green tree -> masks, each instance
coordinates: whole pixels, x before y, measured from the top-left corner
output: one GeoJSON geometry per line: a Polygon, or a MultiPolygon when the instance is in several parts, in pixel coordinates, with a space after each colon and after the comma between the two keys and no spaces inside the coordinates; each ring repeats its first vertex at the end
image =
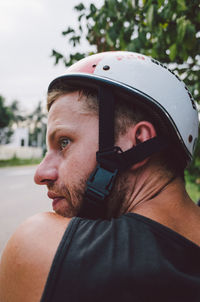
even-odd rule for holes
{"type": "Polygon", "coordinates": [[[200,5],[199,0],[171,0],[173,1],[165,0],[104,0],[103,4],[99,9],[93,4],[86,8],[82,2],[74,8],[78,14],[78,30],[69,26],[62,34],[68,38],[68,42],[75,46],[81,44],[82,40],[86,39],[89,44],[87,52],[82,53],[76,52],[67,57],[56,50],[51,51],[56,63],[61,60],[67,66],[91,53],[91,46],[95,46],[96,52],[100,52],[110,50],[123,50],[134,51],[149,55],[163,63],[168,64],[186,83],[189,87],[196,100],[200,101],[200,5]]]}
{"type": "Polygon", "coordinates": [[[5,101],[4,97],[0,95],[0,129],[1,129],[8,126],[10,123],[12,119],[12,112],[9,107],[5,105],[5,101]]]}
{"type": "MultiPolygon", "coordinates": [[[[55,59],[55,65],[61,60],[67,66],[86,56],[95,52],[99,52],[111,50],[125,50],[138,52],[149,55],[165,64],[178,75],[186,84],[189,88],[195,99],[200,104],[200,4],[199,0],[105,0],[99,9],[92,3],[86,8],[82,2],[74,8],[77,13],[78,27],[75,29],[70,26],[61,34],[68,39],[68,43],[73,45],[75,52],[66,56],[56,50],[52,50],[52,55],[55,59]],[[88,43],[88,51],[81,53],[76,51],[76,46],[80,45],[85,38],[88,43]],[[91,50],[95,47],[95,51],[91,50]]],[[[200,141],[199,139],[195,159],[189,170],[189,176],[200,179],[200,141]]]]}
{"type": "Polygon", "coordinates": [[[12,113],[12,122],[17,124],[18,127],[19,123],[25,121],[26,117],[22,116],[20,112],[19,102],[16,100],[14,100],[9,107],[9,109],[12,113]]]}
{"type": "Polygon", "coordinates": [[[27,116],[27,122],[29,126],[30,131],[29,132],[29,145],[31,146],[35,146],[42,147],[44,150],[46,147],[45,137],[46,127],[46,114],[43,109],[42,107],[42,103],[43,102],[39,101],[36,107],[33,111],[32,113],[27,116]]]}
{"type": "Polygon", "coordinates": [[[5,101],[4,97],[0,95],[0,144],[4,143],[8,143],[11,136],[13,132],[12,131],[9,126],[10,126],[12,119],[13,115],[11,110],[10,107],[9,107],[5,105],[5,101]]]}

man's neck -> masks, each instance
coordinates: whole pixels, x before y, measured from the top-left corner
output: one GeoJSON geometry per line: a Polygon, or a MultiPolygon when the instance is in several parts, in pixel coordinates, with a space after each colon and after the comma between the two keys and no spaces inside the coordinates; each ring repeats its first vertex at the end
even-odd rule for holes
{"type": "MultiPolygon", "coordinates": [[[[134,173],[130,172],[127,178],[129,183],[129,187],[128,192],[126,196],[126,199],[123,205],[122,212],[134,212],[139,209],[141,209],[147,205],[151,204],[153,206],[155,200],[161,200],[163,205],[163,200],[164,196],[170,201],[169,194],[163,194],[164,192],[168,192],[173,185],[177,188],[173,192],[177,194],[177,191],[185,195],[184,183],[179,177],[175,177],[172,173],[162,170],[159,166],[147,165],[136,171],[134,173]]],[[[167,203],[167,201],[164,202],[167,203]]]]}
{"type": "Polygon", "coordinates": [[[200,231],[197,232],[197,228],[200,230],[200,210],[190,198],[185,189],[184,181],[179,177],[175,177],[171,175],[171,177],[160,176],[156,180],[156,174],[152,174],[145,172],[144,173],[142,178],[139,177],[135,179],[134,189],[131,195],[129,195],[129,204],[125,211],[139,214],[147,217],[175,231],[200,246],[200,231]]]}

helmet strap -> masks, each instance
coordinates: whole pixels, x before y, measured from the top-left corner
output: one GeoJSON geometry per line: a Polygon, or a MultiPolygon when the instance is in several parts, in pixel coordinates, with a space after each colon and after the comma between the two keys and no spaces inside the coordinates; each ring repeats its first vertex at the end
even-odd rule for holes
{"type": "Polygon", "coordinates": [[[105,86],[104,88],[103,86],[99,88],[98,98],[99,100],[99,152],[103,152],[106,150],[110,150],[113,148],[114,144],[114,122],[115,102],[114,96],[111,89],[111,88],[105,86]]]}
{"type": "Polygon", "coordinates": [[[111,88],[105,87],[100,87],[99,92],[99,150],[96,155],[97,163],[98,163],[95,169],[90,176],[88,180],[83,202],[80,210],[77,216],[92,219],[106,219],[107,198],[111,192],[115,182],[118,172],[125,170],[129,167],[145,159],[153,154],[165,149],[168,145],[168,142],[163,138],[158,136],[139,144],[124,152],[118,147],[114,145],[114,106],[115,100],[111,88]]]}

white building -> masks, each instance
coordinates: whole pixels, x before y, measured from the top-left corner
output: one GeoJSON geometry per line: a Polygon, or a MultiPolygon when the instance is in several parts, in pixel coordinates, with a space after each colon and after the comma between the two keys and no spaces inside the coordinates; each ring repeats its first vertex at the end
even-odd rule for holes
{"type": "Polygon", "coordinates": [[[30,147],[28,146],[29,136],[29,132],[28,128],[17,128],[12,130],[14,130],[14,131],[9,144],[0,145],[0,160],[6,160],[10,159],[14,157],[25,159],[36,158],[41,158],[43,153],[43,151],[41,147],[30,147]]]}
{"type": "Polygon", "coordinates": [[[14,131],[13,135],[12,136],[9,144],[7,144],[11,146],[22,147],[26,147],[28,146],[29,134],[28,128],[16,128],[14,131]]]}

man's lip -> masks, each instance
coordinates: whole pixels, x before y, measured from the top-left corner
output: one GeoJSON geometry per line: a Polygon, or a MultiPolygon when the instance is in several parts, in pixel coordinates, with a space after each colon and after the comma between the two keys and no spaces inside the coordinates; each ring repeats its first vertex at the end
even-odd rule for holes
{"type": "Polygon", "coordinates": [[[57,197],[53,199],[52,206],[54,211],[56,211],[59,207],[61,201],[62,201],[64,197],[57,197]]]}
{"type": "Polygon", "coordinates": [[[53,192],[49,191],[48,192],[47,194],[50,199],[53,199],[52,206],[54,211],[58,210],[59,206],[60,206],[60,202],[64,199],[65,199],[65,197],[57,194],[53,192]]]}
{"type": "Polygon", "coordinates": [[[59,195],[54,193],[54,192],[49,191],[47,194],[50,199],[57,199],[64,198],[64,196],[59,195]]]}

